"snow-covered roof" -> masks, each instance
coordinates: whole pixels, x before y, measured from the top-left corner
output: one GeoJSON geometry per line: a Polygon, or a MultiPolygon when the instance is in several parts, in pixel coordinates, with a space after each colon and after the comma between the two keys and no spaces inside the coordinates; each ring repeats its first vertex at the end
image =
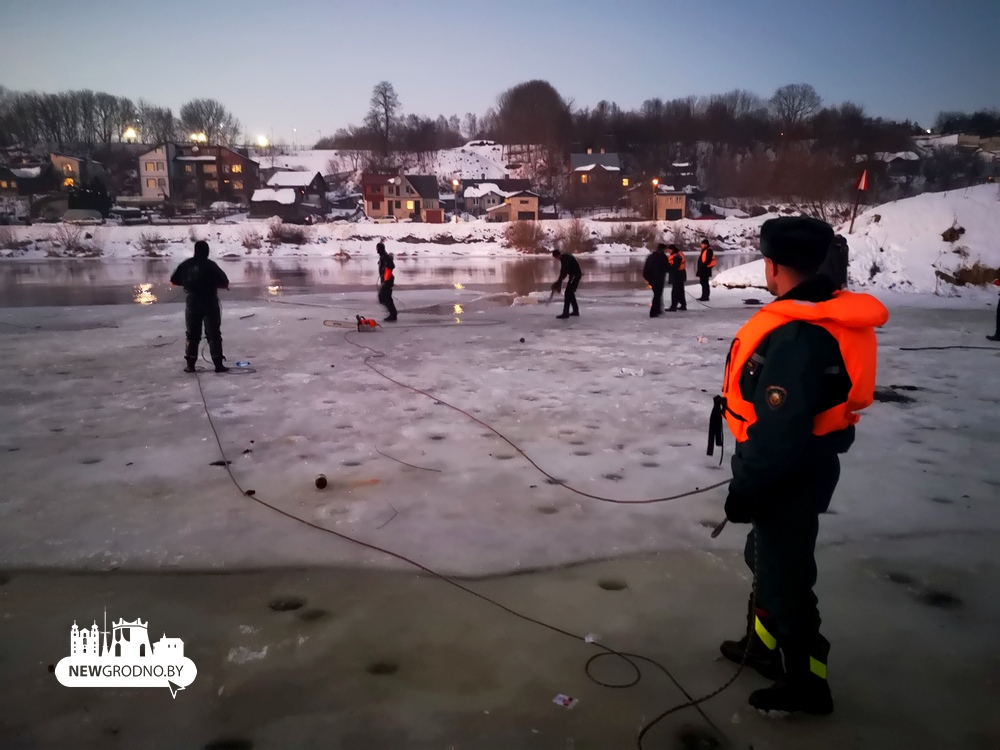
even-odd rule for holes
{"type": "Polygon", "coordinates": [[[42,169],[39,165],[35,167],[17,168],[11,168],[10,171],[16,177],[24,179],[30,179],[39,177],[42,169]]]}
{"type": "MultiPolygon", "coordinates": [[[[877,152],[873,154],[874,161],[882,161],[888,163],[896,160],[915,161],[920,159],[918,154],[912,151],[906,151],[902,152],[877,152]]],[[[868,160],[867,155],[862,154],[856,156],[856,162],[863,162],[868,160]]]]}
{"type": "Polygon", "coordinates": [[[180,156],[176,157],[176,161],[204,162],[213,162],[217,160],[217,157],[213,155],[204,155],[202,156],[180,156]]]}
{"type": "Polygon", "coordinates": [[[510,210],[511,206],[507,203],[503,203],[496,206],[487,209],[487,213],[491,213],[502,210],[510,210]]]}
{"type": "Polygon", "coordinates": [[[679,162],[677,163],[672,163],[672,166],[676,168],[688,168],[692,165],[688,162],[679,162]]]}
{"type": "Polygon", "coordinates": [[[481,198],[490,194],[495,194],[506,197],[507,193],[503,191],[494,183],[482,183],[478,185],[467,187],[463,194],[465,198],[481,198]]]}
{"type": "Polygon", "coordinates": [[[594,169],[599,166],[603,169],[607,171],[614,172],[620,171],[620,167],[602,165],[598,164],[591,164],[583,166],[575,168],[574,172],[588,172],[594,169]]]}
{"type": "Polygon", "coordinates": [[[317,176],[318,172],[300,171],[285,171],[281,172],[277,172],[268,180],[267,185],[274,187],[306,187],[310,185],[317,176]]]}
{"type": "Polygon", "coordinates": [[[296,199],[296,192],[293,188],[276,189],[265,188],[255,190],[251,200],[253,202],[275,202],[286,205],[294,204],[296,199]]]}

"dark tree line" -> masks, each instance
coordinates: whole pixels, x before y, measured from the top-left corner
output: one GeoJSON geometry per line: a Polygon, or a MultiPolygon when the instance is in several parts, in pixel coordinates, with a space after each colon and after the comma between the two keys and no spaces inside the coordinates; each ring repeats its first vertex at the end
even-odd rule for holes
{"type": "Polygon", "coordinates": [[[195,99],[182,106],[178,117],[168,108],[158,106],[141,99],[135,101],[108,93],[83,90],[47,93],[13,91],[0,86],[0,147],[17,147],[27,150],[45,146],[61,149],[71,146],[99,146],[129,140],[151,144],[178,139],[185,140],[193,133],[205,133],[207,143],[229,145],[237,143],[241,129],[239,121],[219,102],[213,99],[195,99]]]}
{"type": "Polygon", "coordinates": [[[1000,109],[992,109],[980,110],[973,113],[951,112],[941,112],[936,120],[935,131],[949,134],[960,133],[974,135],[985,138],[1000,137],[1000,109]]]}

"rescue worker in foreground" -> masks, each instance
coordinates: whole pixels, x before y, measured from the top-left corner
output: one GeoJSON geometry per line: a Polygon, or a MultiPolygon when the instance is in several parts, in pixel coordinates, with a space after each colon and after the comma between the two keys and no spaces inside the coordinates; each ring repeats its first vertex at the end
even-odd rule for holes
{"type": "Polygon", "coordinates": [[[874,329],[889,320],[886,308],[871,295],[836,291],[830,278],[817,272],[835,235],[828,223],[804,217],[784,217],[765,221],[759,234],[768,291],[779,298],[758,311],[738,332],[727,358],[722,396],[716,397],[708,443],[720,445],[723,414],[737,441],[725,511],[729,522],[753,524],[745,546],[744,559],[756,576],[756,587],[748,606],[746,635],[739,641],[725,641],[720,648],[724,656],[739,663],[746,654],[746,664],[777,683],[751,694],[749,704],[762,712],[830,714],[834,706],[826,677],[830,644],[820,633],[820,617],[813,589],[817,574],[815,551],[819,515],[827,510],[840,475],[839,454],[847,452],[854,440],[858,411],[873,403],[878,348],[874,329]]]}
{"type": "Polygon", "coordinates": [[[379,280],[378,300],[387,310],[390,314],[384,320],[389,323],[397,320],[397,312],[392,297],[395,278],[394,273],[394,259],[392,255],[386,252],[384,244],[380,240],[376,247],[379,258],[378,268],[379,280]]]}
{"type": "Polygon", "coordinates": [[[702,293],[698,301],[709,301],[710,295],[710,291],[709,280],[716,265],[716,261],[714,257],[714,253],[707,239],[703,239],[700,244],[700,252],[699,259],[697,264],[696,273],[700,281],[702,293]]]}
{"type": "Polygon", "coordinates": [[[666,311],[687,311],[685,292],[685,286],[687,277],[686,268],[686,258],[675,244],[670,244],[667,248],[671,251],[668,257],[669,271],[669,279],[671,286],[671,307],[666,311]]]}
{"type": "Polygon", "coordinates": [[[651,287],[653,293],[653,297],[649,315],[654,318],[659,316],[663,310],[662,297],[669,265],[665,250],[667,245],[660,243],[648,256],[644,264],[643,277],[651,287]]]}
{"type": "Polygon", "coordinates": [[[228,372],[229,368],[224,363],[221,333],[221,311],[218,296],[218,289],[229,289],[229,281],[223,270],[213,261],[209,259],[209,244],[203,240],[194,244],[194,256],[182,262],[173,273],[170,280],[172,285],[184,287],[186,294],[185,321],[186,327],[185,372],[194,373],[203,326],[216,373],[228,372]]]}
{"type": "MultiPolygon", "coordinates": [[[[998,300],[996,316],[996,332],[992,335],[987,335],[986,338],[991,341],[1000,342],[1000,300],[998,300]]],[[[996,286],[1000,287],[1000,272],[998,272],[998,276],[992,283],[996,286]]]]}
{"type": "Polygon", "coordinates": [[[563,279],[567,277],[567,285],[564,300],[564,306],[562,314],[556,317],[560,319],[566,319],[572,316],[580,316],[575,293],[582,278],[582,272],[578,262],[572,254],[562,253],[559,249],[552,250],[552,256],[560,262],[560,274],[557,280],[551,287],[556,292],[560,292],[563,279]]]}

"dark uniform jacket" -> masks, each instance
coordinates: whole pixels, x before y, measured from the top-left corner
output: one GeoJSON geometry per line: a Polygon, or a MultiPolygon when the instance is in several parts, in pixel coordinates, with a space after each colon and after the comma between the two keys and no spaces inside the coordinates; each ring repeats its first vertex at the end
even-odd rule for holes
{"type": "Polygon", "coordinates": [[[559,256],[560,262],[560,274],[556,283],[560,285],[564,278],[568,278],[570,282],[582,278],[582,272],[579,263],[573,255],[567,253],[563,253],[559,256]]]}
{"type": "Polygon", "coordinates": [[[664,284],[669,265],[668,259],[664,250],[653,250],[648,256],[645,262],[643,272],[643,278],[651,285],[655,286],[664,284]]]}
{"type": "Polygon", "coordinates": [[[699,278],[706,277],[711,277],[713,269],[709,264],[711,264],[714,258],[714,251],[709,247],[702,251],[700,251],[696,270],[696,274],[699,278]]]}
{"type": "Polygon", "coordinates": [[[183,287],[190,297],[198,299],[216,299],[218,288],[228,288],[229,284],[228,278],[221,268],[213,261],[206,257],[194,257],[184,260],[173,273],[170,280],[173,285],[183,287]]]}
{"type": "Polygon", "coordinates": [[[676,253],[671,253],[668,257],[670,283],[673,285],[684,284],[687,278],[686,260],[681,252],[676,253]]]}
{"type": "Polygon", "coordinates": [[[380,255],[378,267],[379,277],[380,283],[393,285],[395,280],[394,269],[394,259],[391,253],[380,255]],[[389,278],[386,280],[386,270],[390,270],[389,278]]]}
{"type": "MultiPolygon", "coordinates": [[[[733,476],[729,495],[750,499],[754,505],[767,501],[769,495],[786,490],[787,486],[779,488],[789,477],[809,470],[810,459],[817,456],[847,452],[854,440],[855,430],[853,425],[844,430],[821,436],[812,435],[813,421],[816,415],[845,401],[850,390],[851,384],[836,338],[822,327],[801,321],[793,321],[778,328],[763,340],[747,363],[740,378],[740,387],[743,398],[754,403],[756,422],[749,428],[747,440],[738,444],[732,463],[733,476]],[[777,408],[767,400],[766,392],[778,388],[785,396],[777,408]]],[[[821,302],[831,299],[835,287],[826,276],[816,276],[802,283],[779,299],[821,302]]]]}

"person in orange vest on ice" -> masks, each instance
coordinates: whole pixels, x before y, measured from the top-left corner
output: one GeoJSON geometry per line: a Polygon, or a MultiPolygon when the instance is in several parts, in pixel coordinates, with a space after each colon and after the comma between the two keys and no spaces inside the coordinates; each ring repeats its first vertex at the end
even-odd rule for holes
{"type": "Polygon", "coordinates": [[[737,333],[727,356],[722,395],[716,397],[709,433],[709,453],[722,442],[722,417],[737,440],[725,510],[728,521],[752,524],[743,556],[757,580],[748,605],[746,633],[740,641],[724,641],[720,651],[730,660],[748,665],[777,683],[751,694],[749,704],[764,713],[831,714],[834,702],[827,681],[828,642],[820,633],[820,617],[813,589],[817,574],[815,551],[819,515],[827,511],[840,475],[840,457],[854,442],[858,412],[873,402],[877,359],[876,328],[888,320],[888,310],[872,296],[836,290],[833,280],[818,271],[835,236],[831,225],[808,217],[784,217],[765,221],[759,234],[768,291],[779,298],[758,311],[737,333]]]}
{"type": "Polygon", "coordinates": [[[671,287],[671,306],[666,310],[672,312],[678,310],[686,311],[685,283],[687,278],[686,267],[686,260],[683,254],[675,244],[670,244],[668,248],[670,252],[668,259],[668,270],[671,287]]]}
{"type": "Polygon", "coordinates": [[[379,257],[378,271],[379,275],[379,284],[378,301],[388,309],[389,314],[385,321],[390,322],[397,320],[397,312],[392,297],[393,288],[395,279],[394,272],[394,260],[392,254],[387,253],[383,243],[379,242],[376,247],[379,257]]]}
{"type": "Polygon", "coordinates": [[[703,239],[700,244],[701,250],[696,270],[696,274],[700,280],[702,293],[698,301],[709,301],[710,295],[709,279],[712,277],[712,271],[716,265],[716,261],[714,257],[714,253],[707,239],[703,239]]]}

